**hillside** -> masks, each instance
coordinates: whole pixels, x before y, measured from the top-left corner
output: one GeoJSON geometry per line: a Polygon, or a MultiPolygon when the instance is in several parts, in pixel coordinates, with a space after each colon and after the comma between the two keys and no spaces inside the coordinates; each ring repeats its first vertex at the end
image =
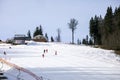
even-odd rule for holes
{"type": "MultiPolygon", "coordinates": [[[[93,48],[88,46],[80,45],[82,46],[65,44],[55,43],[43,43],[29,42],[28,45],[16,45],[16,46],[4,44],[0,44],[0,58],[5,59],[9,62],[15,64],[28,70],[40,77],[42,76],[43,80],[119,80],[120,78],[120,58],[118,55],[114,54],[114,51],[110,50],[106,50],[97,48],[93,48]],[[6,55],[3,54],[4,50],[6,53],[6,55]],[[41,55],[44,53],[44,57],[41,55]],[[44,52],[44,50],[46,50],[45,53],[44,52]]],[[[8,77],[8,80],[16,80],[17,77],[22,78],[19,80],[36,80],[28,74],[24,72],[20,71],[20,74],[18,70],[12,67],[10,67],[4,64],[2,69],[0,70],[4,70],[5,75],[8,77]]]]}

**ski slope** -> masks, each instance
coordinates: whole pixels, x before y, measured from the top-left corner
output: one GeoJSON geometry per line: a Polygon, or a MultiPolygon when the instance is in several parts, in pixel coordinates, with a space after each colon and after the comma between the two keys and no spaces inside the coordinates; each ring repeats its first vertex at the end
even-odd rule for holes
{"type": "MultiPolygon", "coordinates": [[[[54,43],[42,43],[32,42],[32,41],[27,44],[29,45],[16,45],[16,46],[5,44],[0,44],[0,58],[4,59],[9,62],[15,64],[28,70],[40,77],[42,76],[43,80],[120,80],[120,58],[118,55],[114,54],[114,51],[112,50],[106,50],[98,48],[95,48],[87,46],[81,45],[82,46],[66,44],[54,43]],[[48,50],[49,51],[44,53],[44,50],[48,50]],[[3,54],[4,50],[6,53],[6,55],[3,54]],[[43,58],[42,54],[44,54],[44,58],[43,58]],[[56,55],[54,54],[57,53],[56,55]]],[[[17,78],[19,77],[19,80],[37,80],[35,78],[24,72],[18,70],[13,67],[10,67],[5,64],[4,64],[2,68],[0,68],[0,69],[4,71],[5,74],[8,78],[8,80],[18,80],[17,78]]],[[[3,65],[1,64],[0,64],[1,67],[3,65]]]]}

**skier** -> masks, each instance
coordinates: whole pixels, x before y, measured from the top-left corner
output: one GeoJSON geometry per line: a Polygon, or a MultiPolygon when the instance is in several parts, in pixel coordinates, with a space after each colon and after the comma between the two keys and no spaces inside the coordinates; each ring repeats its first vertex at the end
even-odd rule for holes
{"type": "Polygon", "coordinates": [[[4,50],[3,54],[4,52],[4,58],[7,59],[6,52],[4,50]]]}
{"type": "Polygon", "coordinates": [[[48,53],[48,49],[46,49],[46,53],[48,53]]]}
{"type": "Polygon", "coordinates": [[[12,47],[9,47],[10,50],[12,47]]]}
{"type": "Polygon", "coordinates": [[[4,55],[6,55],[6,52],[4,50],[4,55]]]}
{"type": "Polygon", "coordinates": [[[42,54],[43,59],[44,58],[44,54],[42,54]]]}
{"type": "Polygon", "coordinates": [[[55,51],[55,55],[57,55],[57,51],[55,51]]]}
{"type": "Polygon", "coordinates": [[[44,54],[46,52],[45,48],[44,50],[44,54]]]}

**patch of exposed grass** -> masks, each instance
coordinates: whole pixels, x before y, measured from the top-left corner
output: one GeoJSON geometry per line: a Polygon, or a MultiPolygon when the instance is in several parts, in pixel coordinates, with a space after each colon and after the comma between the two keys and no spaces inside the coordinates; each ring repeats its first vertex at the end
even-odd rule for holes
{"type": "Polygon", "coordinates": [[[100,48],[108,50],[114,50],[117,55],[120,55],[120,49],[118,48],[112,48],[101,45],[93,46],[96,48],[100,48]]]}
{"type": "Polygon", "coordinates": [[[115,50],[115,53],[119,55],[120,55],[120,50],[115,50]]]}

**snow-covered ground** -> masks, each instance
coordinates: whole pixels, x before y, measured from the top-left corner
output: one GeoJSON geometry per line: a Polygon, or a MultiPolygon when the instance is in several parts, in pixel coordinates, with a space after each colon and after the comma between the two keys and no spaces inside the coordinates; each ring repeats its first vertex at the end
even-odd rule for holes
{"type": "MultiPolygon", "coordinates": [[[[114,54],[114,51],[110,50],[106,50],[97,48],[93,48],[88,46],[83,46],[65,44],[55,43],[43,43],[29,42],[29,44],[27,45],[16,45],[16,46],[5,44],[0,44],[0,58],[6,59],[8,62],[13,63],[28,70],[29,70],[35,74],[40,77],[42,76],[43,78],[43,80],[120,80],[120,58],[118,55],[114,54]],[[47,48],[48,52],[44,53],[44,48],[46,50],[47,48]],[[4,50],[7,54],[5,55],[3,54],[4,50]],[[44,54],[44,59],[42,56],[43,52],[44,54]],[[57,52],[57,55],[54,54],[57,52]]],[[[20,71],[20,74],[18,70],[12,67],[10,67],[4,64],[3,67],[0,68],[2,71],[3,69],[5,74],[8,78],[8,80],[17,80],[17,76],[21,78],[21,80],[36,80],[28,74],[24,72],[20,71]]],[[[3,65],[1,64],[0,64],[1,67],[3,65]]]]}

